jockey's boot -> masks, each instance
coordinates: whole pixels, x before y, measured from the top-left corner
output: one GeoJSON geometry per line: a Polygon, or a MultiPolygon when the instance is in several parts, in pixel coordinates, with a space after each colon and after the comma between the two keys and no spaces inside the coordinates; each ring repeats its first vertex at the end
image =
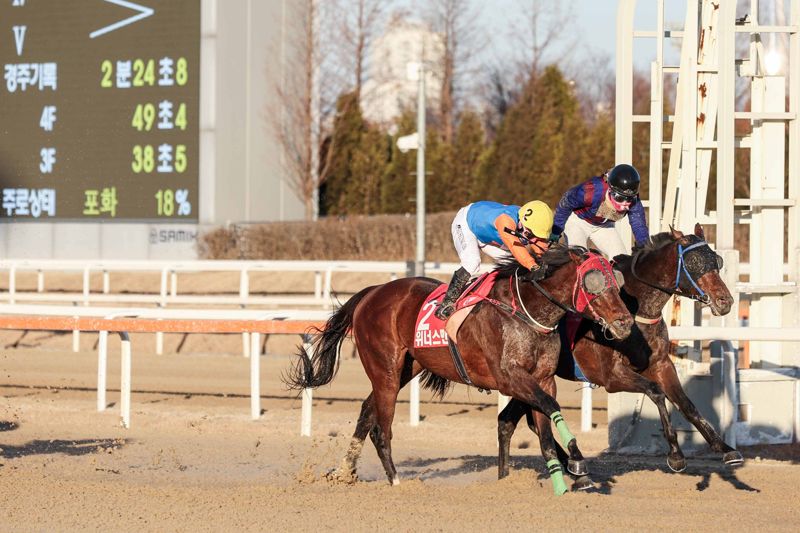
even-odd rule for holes
{"type": "Polygon", "coordinates": [[[470,273],[461,266],[453,275],[443,300],[437,308],[435,314],[440,320],[445,320],[451,316],[455,310],[455,304],[471,277],[470,273]]]}

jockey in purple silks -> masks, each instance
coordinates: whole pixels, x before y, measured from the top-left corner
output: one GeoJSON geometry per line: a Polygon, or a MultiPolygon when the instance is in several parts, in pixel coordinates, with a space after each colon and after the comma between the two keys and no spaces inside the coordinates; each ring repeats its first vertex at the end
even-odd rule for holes
{"type": "Polygon", "coordinates": [[[643,245],[649,240],[649,233],[642,204],[638,196],[640,180],[639,174],[633,166],[625,164],[619,164],[600,177],[594,177],[566,191],[562,197],[555,212],[551,241],[558,241],[562,233],[566,235],[568,244],[586,247],[589,238],[600,251],[610,259],[630,251],[614,228],[615,222],[627,216],[629,220],[637,247],[643,245]]]}

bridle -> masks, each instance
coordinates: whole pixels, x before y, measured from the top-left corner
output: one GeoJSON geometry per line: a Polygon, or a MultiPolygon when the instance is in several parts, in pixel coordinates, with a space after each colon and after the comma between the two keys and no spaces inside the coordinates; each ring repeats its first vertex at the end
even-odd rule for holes
{"type": "Polygon", "coordinates": [[[692,299],[697,301],[704,305],[709,305],[711,301],[710,296],[697,284],[696,280],[714,269],[719,270],[722,268],[722,258],[708,247],[708,243],[704,240],[700,240],[685,247],[679,241],[677,248],[677,264],[675,282],[673,287],[663,287],[650,282],[640,277],[636,271],[636,265],[641,254],[642,253],[638,253],[633,256],[631,264],[631,272],[634,278],[646,285],[668,294],[680,296],[692,299]],[[694,277],[687,267],[685,256],[690,251],[700,252],[702,247],[706,247],[709,253],[714,253],[716,261],[715,266],[705,269],[699,273],[695,273],[694,277]],[[684,277],[695,291],[694,293],[686,292],[680,288],[681,282],[684,277]]]}
{"type": "MultiPolygon", "coordinates": [[[[557,300],[542,286],[536,280],[530,280],[536,289],[552,303],[566,312],[576,314],[600,324],[605,337],[610,326],[595,310],[592,302],[598,298],[609,289],[619,292],[619,285],[610,263],[602,255],[580,248],[588,257],[577,266],[577,274],[572,293],[572,305],[568,306],[557,300]],[[586,278],[595,273],[602,275],[603,279],[602,286],[593,283],[591,287],[587,286],[586,278]],[[588,308],[589,314],[585,312],[588,308]]],[[[514,275],[517,282],[517,294],[519,295],[518,268],[514,275]]],[[[526,314],[532,319],[523,304],[526,314]]]]}

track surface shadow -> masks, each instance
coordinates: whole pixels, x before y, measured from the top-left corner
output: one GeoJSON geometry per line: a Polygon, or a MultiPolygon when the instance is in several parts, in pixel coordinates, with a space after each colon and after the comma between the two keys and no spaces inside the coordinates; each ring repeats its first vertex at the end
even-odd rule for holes
{"type": "MultiPolygon", "coordinates": [[[[672,472],[667,466],[665,460],[659,457],[604,454],[600,456],[589,459],[591,476],[594,486],[589,492],[610,495],[619,479],[629,473],[646,471],[651,472],[661,472],[666,475],[687,476],[697,478],[696,490],[701,492],[708,489],[714,477],[728,483],[736,489],[748,492],[761,492],[759,488],[751,486],[738,478],[735,468],[726,467],[719,460],[709,459],[689,459],[689,465],[686,471],[679,473],[672,472]]],[[[405,476],[425,480],[446,478],[497,469],[497,457],[482,455],[464,455],[456,457],[416,458],[399,462],[397,466],[403,469],[405,476]]],[[[510,459],[510,470],[515,471],[531,470],[536,472],[538,480],[546,480],[545,463],[540,456],[524,456],[510,459]]]]}
{"type": "Polygon", "coordinates": [[[33,440],[21,445],[8,445],[0,443],[0,457],[11,459],[37,455],[62,454],[72,456],[80,456],[95,453],[107,447],[121,447],[129,442],[121,439],[83,439],[81,440],[33,440]]]}

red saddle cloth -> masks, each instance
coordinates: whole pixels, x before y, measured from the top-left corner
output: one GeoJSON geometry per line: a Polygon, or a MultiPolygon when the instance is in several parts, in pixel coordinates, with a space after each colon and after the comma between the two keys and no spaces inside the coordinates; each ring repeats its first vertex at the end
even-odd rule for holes
{"type": "MultiPolygon", "coordinates": [[[[427,297],[420,310],[416,322],[414,348],[421,348],[448,347],[448,337],[445,327],[445,321],[441,320],[435,316],[434,312],[442,300],[447,289],[447,284],[441,284],[427,297]]],[[[469,285],[457,301],[456,308],[458,310],[475,305],[487,296],[494,284],[497,273],[491,272],[482,275],[469,285]]]]}

